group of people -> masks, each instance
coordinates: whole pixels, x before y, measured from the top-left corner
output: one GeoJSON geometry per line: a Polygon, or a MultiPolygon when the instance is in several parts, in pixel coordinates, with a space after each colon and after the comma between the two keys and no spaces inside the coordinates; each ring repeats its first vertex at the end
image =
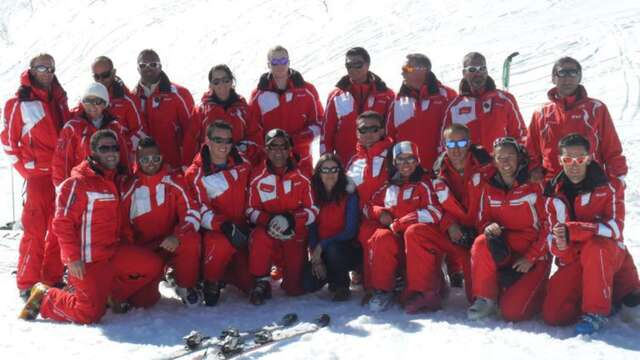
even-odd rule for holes
{"type": "Polygon", "coordinates": [[[208,73],[209,87],[196,106],[189,90],[170,81],[155,50],[142,50],[137,59],[140,80],[132,92],[122,83],[110,59],[101,55],[91,66],[95,82],[88,86],[76,108],[70,110],[51,55],[39,54],[31,60],[15,96],[6,103],[1,138],[5,153],[27,182],[16,284],[26,303],[19,316],[24,319],[44,318],[81,323],[98,322],[108,306],[115,312],[154,305],[160,298],[159,281],[166,280],[185,304],[215,306],[225,285],[232,284],[246,293],[251,303],[259,306],[269,299],[275,277],[288,297],[328,288],[334,301],[349,300],[354,282],[364,287],[363,303],[372,311],[382,311],[399,302],[407,313],[432,312],[443,307],[450,287],[463,287],[470,302],[467,317],[476,320],[498,313],[507,321],[524,321],[541,312],[545,322],[552,325],[576,324],[576,333],[597,332],[616,309],[629,319],[640,321],[640,282],[634,262],[623,242],[625,156],[608,110],[602,102],[589,97],[581,83],[582,71],[579,61],[565,56],[552,65],[549,102],[535,113],[527,130],[514,95],[496,88],[483,55],[474,51],[463,58],[462,79],[457,92],[439,82],[426,55],[408,54],[402,68],[403,81],[397,94],[370,70],[370,54],[361,46],[347,50],[345,58],[346,75],[339,80],[323,108],[315,87],[290,67],[289,52],[280,45],[268,50],[268,72],[262,75],[248,102],[235,91],[235,77],[227,65],[215,65],[208,73]],[[311,143],[320,142],[320,157],[314,162],[311,143]],[[553,257],[559,269],[549,278],[553,257]]]}

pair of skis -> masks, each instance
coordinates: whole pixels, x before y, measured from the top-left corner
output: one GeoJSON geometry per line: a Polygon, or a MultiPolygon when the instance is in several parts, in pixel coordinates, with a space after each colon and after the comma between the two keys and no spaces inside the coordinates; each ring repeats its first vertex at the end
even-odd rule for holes
{"type": "Polygon", "coordinates": [[[212,337],[193,331],[183,338],[186,346],[178,352],[163,359],[170,360],[179,359],[191,355],[197,355],[196,359],[231,359],[246,353],[269,345],[276,342],[299,337],[303,335],[315,332],[329,325],[330,319],[329,315],[323,314],[315,320],[306,322],[298,322],[298,316],[294,313],[290,313],[283,316],[279,321],[252,330],[240,330],[236,328],[224,329],[218,337],[212,337]]]}

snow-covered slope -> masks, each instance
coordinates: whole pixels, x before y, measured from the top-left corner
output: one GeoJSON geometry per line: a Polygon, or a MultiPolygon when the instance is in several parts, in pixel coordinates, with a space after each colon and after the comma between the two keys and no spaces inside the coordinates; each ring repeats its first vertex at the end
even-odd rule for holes
{"type": "MultiPolygon", "coordinates": [[[[372,56],[372,69],[396,90],[401,83],[400,66],[406,53],[423,52],[431,58],[437,76],[455,89],[461,77],[461,57],[470,50],[485,53],[491,74],[498,81],[504,57],[515,50],[521,53],[513,62],[511,91],[516,95],[526,119],[545,99],[553,61],[567,54],[580,60],[584,68],[583,82],[591,95],[606,102],[613,116],[631,168],[628,178],[626,240],[637,260],[640,256],[640,128],[633,123],[640,120],[640,5],[634,0],[605,2],[592,0],[432,1],[389,0],[379,1],[298,0],[254,1],[159,0],[149,1],[98,0],[87,1],[14,0],[0,2],[0,99],[3,103],[16,89],[19,75],[33,54],[45,51],[56,56],[57,75],[67,90],[72,104],[78,100],[82,88],[92,80],[89,65],[96,56],[109,55],[126,83],[132,87],[137,78],[135,63],[138,52],[146,47],[156,49],[171,80],[189,87],[197,100],[207,86],[206,75],[212,64],[228,63],[235,72],[238,92],[248,97],[260,74],[266,70],[266,50],[277,43],[289,48],[293,66],[317,86],[323,100],[343,72],[344,51],[353,46],[365,46],[372,56]]],[[[158,357],[179,347],[180,337],[194,327],[213,334],[231,324],[252,327],[293,310],[308,318],[324,311],[333,315],[333,326],[299,342],[277,345],[255,356],[286,358],[353,359],[358,358],[471,357],[499,359],[579,358],[636,359],[640,354],[637,331],[614,319],[612,327],[592,338],[572,338],[570,329],[548,328],[538,320],[517,325],[492,320],[482,323],[468,323],[463,316],[466,303],[455,291],[446,309],[433,315],[407,316],[398,309],[374,316],[359,306],[357,300],[338,305],[328,302],[324,293],[286,300],[279,294],[264,307],[252,307],[235,291],[226,292],[219,307],[212,309],[185,309],[175,298],[166,298],[154,309],[118,316],[109,313],[99,326],[62,325],[41,321],[29,324],[15,319],[20,306],[11,271],[16,265],[18,233],[0,233],[0,343],[2,358],[125,358],[140,359],[158,357]]],[[[0,224],[12,220],[10,172],[4,162],[0,168],[0,224]]],[[[18,215],[22,180],[16,176],[14,192],[18,215]]]]}

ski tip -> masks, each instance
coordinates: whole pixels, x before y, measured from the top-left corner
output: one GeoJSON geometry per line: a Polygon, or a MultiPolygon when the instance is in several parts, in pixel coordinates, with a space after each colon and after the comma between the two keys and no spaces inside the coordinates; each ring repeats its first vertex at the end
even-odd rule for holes
{"type": "Polygon", "coordinates": [[[295,313],[289,313],[285,315],[284,314],[282,321],[282,323],[286,326],[288,326],[294,323],[298,320],[298,315],[295,313]]]}
{"type": "Polygon", "coordinates": [[[317,321],[317,324],[321,327],[325,327],[329,325],[331,319],[329,315],[327,314],[322,314],[317,321]]]}

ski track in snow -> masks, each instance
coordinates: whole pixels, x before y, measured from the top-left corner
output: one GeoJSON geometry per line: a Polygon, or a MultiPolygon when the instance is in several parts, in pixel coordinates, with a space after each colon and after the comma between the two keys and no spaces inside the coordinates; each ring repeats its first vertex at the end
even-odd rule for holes
{"type": "MultiPolygon", "coordinates": [[[[289,48],[293,68],[301,71],[306,79],[316,85],[323,102],[337,80],[344,74],[344,52],[351,46],[365,46],[372,56],[371,70],[381,76],[391,88],[397,89],[401,83],[400,66],[407,52],[423,52],[431,58],[437,77],[455,89],[460,81],[462,56],[469,51],[480,51],[487,57],[490,74],[500,84],[502,60],[514,50],[521,54],[513,60],[511,88],[528,123],[533,111],[546,101],[551,66],[558,57],[569,55],[581,60],[584,70],[583,81],[590,95],[607,103],[621,138],[631,171],[627,177],[625,241],[640,264],[640,129],[633,123],[640,120],[640,8],[634,0],[605,3],[596,0],[423,2],[405,0],[370,2],[362,0],[243,1],[169,0],[143,1],[105,0],[82,1],[18,0],[0,2],[0,99],[3,103],[16,90],[19,75],[33,54],[47,50],[57,59],[57,74],[69,95],[70,105],[76,104],[84,87],[91,81],[90,60],[104,54],[112,58],[123,80],[132,88],[137,78],[135,57],[142,48],[156,48],[170,79],[189,88],[197,102],[207,86],[206,75],[212,64],[228,63],[236,75],[238,92],[248,98],[260,74],[266,70],[266,50],[277,43],[289,48]]],[[[572,337],[572,328],[549,328],[538,319],[519,324],[506,323],[494,319],[475,323],[465,320],[466,301],[460,291],[453,291],[445,309],[432,315],[407,316],[398,307],[381,314],[371,314],[359,305],[361,290],[355,290],[353,300],[340,304],[330,303],[327,290],[293,299],[287,298],[277,289],[273,300],[261,307],[250,306],[245,297],[232,287],[224,290],[219,307],[186,309],[168,289],[162,288],[164,298],[151,310],[137,310],[125,315],[107,314],[100,325],[84,326],[38,321],[30,323],[16,320],[20,304],[11,271],[15,268],[20,232],[0,232],[0,285],[3,290],[0,314],[0,347],[3,358],[32,358],[43,356],[56,358],[145,359],[167,355],[181,347],[181,337],[194,328],[211,335],[229,326],[254,328],[295,310],[305,320],[325,312],[332,315],[331,327],[297,340],[281,342],[241,358],[302,359],[412,358],[433,355],[503,359],[599,359],[637,359],[640,354],[638,331],[614,317],[605,331],[592,337],[572,337]]],[[[10,170],[4,161],[0,167],[0,224],[12,220],[10,170]]],[[[15,214],[19,217],[23,179],[16,175],[14,179],[15,214]]]]}

